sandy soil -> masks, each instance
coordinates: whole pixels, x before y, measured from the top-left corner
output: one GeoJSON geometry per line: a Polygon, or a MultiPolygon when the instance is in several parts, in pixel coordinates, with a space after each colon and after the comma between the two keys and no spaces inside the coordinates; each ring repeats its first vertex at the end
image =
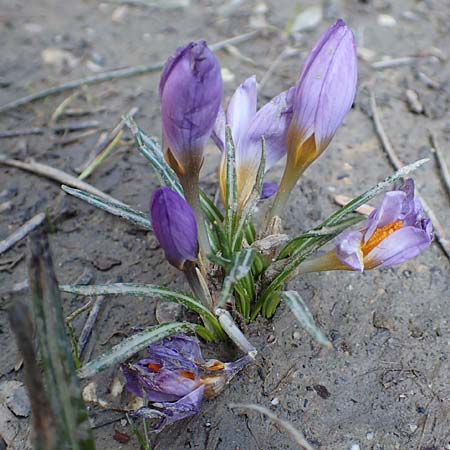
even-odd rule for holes
{"type": "MultiPolygon", "coordinates": [[[[258,320],[249,327],[249,336],[260,351],[259,367],[250,367],[238,376],[219,398],[205,403],[200,415],[169,428],[155,439],[154,448],[168,450],[195,449],[289,449],[297,448],[283,431],[256,414],[238,414],[228,409],[229,402],[255,402],[270,408],[275,414],[292,422],[317,449],[338,450],[362,449],[441,450],[450,448],[450,361],[449,262],[436,244],[427,253],[400,267],[357,275],[352,273],[309,274],[289,285],[301,292],[321,326],[332,339],[336,351],[323,351],[294,323],[288,311],[281,306],[272,322],[258,320]]],[[[259,94],[261,104],[294,83],[302,62],[319,34],[337,17],[343,17],[355,31],[359,46],[364,48],[359,68],[359,89],[354,108],[325,155],[305,174],[286,212],[286,229],[292,236],[321,220],[336,208],[332,197],[338,193],[354,196],[392,172],[368,117],[368,86],[373,86],[386,131],[404,163],[428,156],[432,161],[415,175],[418,187],[447,229],[450,225],[449,198],[444,189],[429,146],[428,129],[435,133],[449,165],[448,142],[450,138],[450,65],[446,57],[450,43],[450,3],[440,0],[379,0],[327,2],[325,18],[311,30],[286,39],[282,32],[300,10],[316,4],[312,1],[266,0],[266,21],[278,30],[237,46],[243,57],[226,51],[217,52],[222,67],[227,69],[225,86],[227,96],[245,77],[255,74],[260,81],[273,61],[288,46],[298,51],[278,63],[259,94]],[[395,58],[432,52],[442,59],[421,58],[409,64],[376,71],[370,64],[387,56],[395,58]],[[405,99],[406,88],[416,91],[425,111],[413,114],[405,99]],[[423,73],[436,84],[427,83],[423,73]]],[[[164,60],[176,47],[192,39],[205,38],[211,43],[249,31],[258,19],[256,1],[243,1],[235,8],[227,8],[232,2],[192,1],[189,7],[128,6],[120,11],[116,2],[39,0],[0,0],[0,31],[2,46],[0,73],[0,105],[45,87],[107,70],[164,60]],[[42,51],[51,48],[63,49],[71,55],[62,68],[54,52],[43,58],[42,51]]],[[[72,198],[64,198],[67,215],[57,225],[50,239],[60,282],[74,283],[84,273],[94,282],[136,281],[183,287],[181,276],[166,263],[150,235],[72,198]]],[[[93,110],[93,115],[77,118],[61,118],[58,123],[98,120],[109,131],[132,106],[138,106],[137,121],[148,131],[159,135],[158,73],[82,88],[69,107],[93,110]]],[[[144,211],[156,182],[141,156],[126,142],[94,172],[88,181],[111,195],[144,211]]],[[[0,241],[33,215],[50,207],[59,192],[58,184],[13,168],[0,167],[0,202],[12,201],[12,210],[0,214],[0,241]]],[[[29,157],[72,173],[86,158],[98,139],[99,132],[62,146],[51,133],[2,140],[1,153],[20,159],[29,157]]],[[[85,356],[89,359],[132,332],[132,327],[155,324],[155,303],[133,297],[110,299],[101,314],[85,356]]],[[[23,241],[0,257],[0,381],[22,377],[14,369],[18,356],[4,310],[23,294],[4,293],[26,278],[26,247],[23,241]]],[[[130,428],[116,421],[117,412],[91,407],[98,449],[140,448],[130,428]],[[116,429],[132,437],[128,444],[120,444],[112,438],[116,429]]],[[[69,96],[69,92],[1,114],[1,130],[46,127],[55,108],[69,96]]],[[[97,378],[99,394],[113,405],[125,400],[111,399],[110,385],[118,370],[111,370],[97,378]]],[[[213,193],[216,157],[212,156],[203,172],[205,189],[213,193]]],[[[224,358],[234,359],[239,355],[230,347],[207,350],[224,358]]],[[[83,299],[67,296],[65,306],[68,312],[82,305],[83,299]]],[[[83,316],[74,323],[78,331],[85,320],[83,316]]],[[[271,173],[274,180],[280,175],[281,167],[271,173]]]]}

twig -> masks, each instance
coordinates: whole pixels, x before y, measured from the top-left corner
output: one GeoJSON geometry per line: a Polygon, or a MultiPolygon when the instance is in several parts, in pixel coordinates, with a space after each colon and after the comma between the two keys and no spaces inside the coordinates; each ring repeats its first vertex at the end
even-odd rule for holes
{"type": "Polygon", "coordinates": [[[424,62],[429,63],[434,62],[438,62],[438,58],[435,56],[422,56],[416,55],[418,56],[412,56],[402,57],[378,61],[371,64],[372,68],[379,70],[400,66],[406,65],[413,64],[417,62],[424,62]]]}
{"type": "Polygon", "coordinates": [[[93,305],[88,317],[83,328],[78,341],[78,353],[80,358],[85,349],[88,342],[99,313],[102,306],[104,302],[105,298],[104,296],[99,296],[95,301],[94,305],[93,305]]]}
{"type": "Polygon", "coordinates": [[[91,185],[63,171],[37,162],[24,162],[19,160],[9,159],[4,155],[0,153],[0,164],[18,168],[34,173],[59,182],[59,183],[67,185],[90,193],[108,201],[122,203],[105,193],[91,185]]]}
{"type": "Polygon", "coordinates": [[[265,85],[281,62],[286,58],[299,54],[299,50],[289,47],[287,47],[280,53],[270,65],[266,72],[258,84],[258,88],[261,92],[265,85]]]}
{"type": "Polygon", "coordinates": [[[9,237],[2,241],[0,241],[0,254],[6,251],[36,228],[44,221],[46,217],[45,213],[39,213],[33,217],[33,218],[26,222],[9,236],[9,237]]]}
{"type": "MultiPolygon", "coordinates": [[[[371,90],[369,92],[370,100],[371,117],[373,121],[375,130],[391,165],[398,171],[403,165],[403,164],[395,152],[388,137],[385,132],[378,110],[376,103],[374,92],[371,90]]],[[[435,238],[448,259],[450,259],[450,242],[446,235],[445,230],[437,218],[435,214],[416,189],[416,196],[421,202],[424,210],[433,223],[435,238]]]]}
{"type": "Polygon", "coordinates": [[[435,155],[437,163],[441,173],[444,184],[450,197],[450,174],[449,169],[446,163],[443,155],[437,143],[436,137],[431,130],[429,132],[429,137],[433,152],[435,155]]]}
{"type": "Polygon", "coordinates": [[[12,201],[5,201],[7,202],[0,203],[0,213],[6,212],[12,209],[13,205],[12,201]]]}
{"type": "Polygon", "coordinates": [[[74,92],[74,93],[70,95],[61,102],[55,109],[50,118],[49,122],[49,126],[54,126],[59,118],[67,107],[79,94],[79,92],[74,92]]]}
{"type": "MultiPolygon", "coordinates": [[[[371,213],[375,208],[372,206],[368,204],[364,204],[355,210],[355,212],[367,216],[371,214],[371,213]]],[[[344,195],[335,195],[334,200],[338,205],[343,206],[344,206],[350,202],[353,199],[344,195]]]]}
{"type": "Polygon", "coordinates": [[[266,416],[271,420],[285,429],[296,442],[303,448],[307,450],[315,450],[307,441],[301,432],[296,429],[290,422],[283,420],[279,418],[268,409],[259,405],[251,404],[232,403],[228,405],[232,409],[239,408],[251,410],[258,412],[266,416]]]}
{"type": "MultiPolygon", "coordinates": [[[[145,74],[161,70],[164,66],[166,61],[160,61],[160,62],[123,69],[106,72],[98,75],[70,81],[66,83],[47,89],[40,91],[18,99],[4,105],[0,106],[0,114],[7,111],[50,96],[55,95],[83,86],[87,86],[103,82],[131,77],[145,74]]],[[[260,29],[224,40],[210,46],[211,50],[216,51],[221,49],[229,45],[235,45],[244,42],[253,38],[260,34],[260,29]]]]}
{"type": "Polygon", "coordinates": [[[68,132],[78,131],[97,128],[101,125],[98,121],[86,121],[88,122],[76,123],[72,123],[46,128],[48,127],[36,127],[27,129],[7,130],[0,132],[0,139],[11,138],[22,136],[37,135],[41,135],[51,131],[57,134],[60,134],[68,132]]]}

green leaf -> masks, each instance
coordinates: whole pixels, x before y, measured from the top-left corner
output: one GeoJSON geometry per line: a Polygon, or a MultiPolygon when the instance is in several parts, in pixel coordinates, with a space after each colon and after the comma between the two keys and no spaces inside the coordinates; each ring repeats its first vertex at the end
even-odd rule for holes
{"type": "Polygon", "coordinates": [[[147,230],[151,230],[151,224],[148,218],[148,214],[134,209],[120,202],[113,202],[104,200],[99,197],[81,190],[76,189],[63,185],[62,188],[65,192],[109,213],[127,220],[140,228],[147,230]]]}
{"type": "Polygon", "coordinates": [[[305,242],[309,238],[313,238],[326,237],[333,238],[346,229],[366,219],[366,217],[361,215],[352,213],[352,215],[332,226],[319,226],[293,239],[287,243],[280,253],[277,259],[279,260],[290,256],[296,253],[298,249],[302,248],[305,242]]]}
{"type": "Polygon", "coordinates": [[[281,297],[289,307],[301,326],[318,342],[322,345],[328,348],[333,348],[331,343],[324,334],[317,326],[311,313],[300,295],[295,291],[285,291],[280,294],[281,297]]]}
{"type": "Polygon", "coordinates": [[[232,136],[231,128],[227,125],[226,130],[226,140],[225,144],[226,156],[226,204],[225,227],[226,233],[230,243],[234,235],[234,231],[237,209],[237,186],[236,171],[235,148],[232,136]]]}
{"type": "Polygon", "coordinates": [[[171,335],[179,333],[186,333],[194,331],[198,328],[198,325],[187,323],[181,323],[175,322],[173,323],[167,323],[156,326],[135,334],[124,340],[92,361],[84,365],[78,372],[79,378],[83,379],[91,377],[108,368],[120,364],[136,353],[144,349],[149,345],[153,343],[158,342],[171,335]]]}
{"type": "Polygon", "coordinates": [[[170,290],[171,289],[149,284],[121,283],[114,284],[100,285],[61,285],[60,288],[61,291],[84,296],[92,296],[123,295],[143,297],[157,297],[163,300],[180,304],[197,313],[212,326],[219,339],[224,336],[223,331],[217,320],[210,310],[190,295],[170,290]]]}
{"type": "Polygon", "coordinates": [[[244,278],[249,272],[255,258],[255,249],[244,249],[234,254],[229,268],[227,272],[227,276],[225,277],[217,306],[219,307],[223,306],[230,297],[235,283],[244,278]]]}
{"type": "Polygon", "coordinates": [[[81,391],[71,350],[71,344],[67,334],[60,296],[46,234],[39,232],[32,235],[30,243],[31,256],[29,262],[29,277],[35,320],[35,325],[39,341],[47,390],[55,426],[55,447],[59,450],[94,450],[95,446],[86,409],[81,395],[81,391]]]}

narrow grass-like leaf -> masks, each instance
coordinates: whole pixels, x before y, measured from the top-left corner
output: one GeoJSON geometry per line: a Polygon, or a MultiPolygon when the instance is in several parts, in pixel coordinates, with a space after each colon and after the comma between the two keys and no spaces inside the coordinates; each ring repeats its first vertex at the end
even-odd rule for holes
{"type": "Polygon", "coordinates": [[[300,248],[306,239],[311,238],[315,238],[327,236],[328,237],[334,237],[344,230],[366,219],[364,216],[352,213],[351,216],[346,218],[332,226],[326,226],[324,227],[320,226],[309,231],[293,239],[287,243],[280,253],[277,259],[279,260],[295,254],[296,249],[300,248]]]}
{"type": "Polygon", "coordinates": [[[168,301],[180,304],[197,313],[212,326],[218,337],[223,337],[224,335],[219,323],[210,310],[205,307],[202,303],[189,295],[171,290],[167,288],[149,284],[121,283],[101,285],[61,285],[60,288],[61,291],[84,296],[96,296],[123,295],[143,297],[156,297],[168,301]]]}
{"type": "Polygon", "coordinates": [[[281,293],[281,297],[289,307],[301,326],[318,342],[322,345],[328,348],[332,348],[332,344],[318,327],[315,322],[314,319],[307,306],[298,292],[294,291],[285,291],[281,293]]]}
{"type": "Polygon", "coordinates": [[[190,323],[182,323],[175,322],[173,323],[166,323],[156,326],[135,334],[125,339],[121,342],[95,359],[89,362],[79,369],[78,374],[79,378],[83,379],[91,377],[100,372],[112,366],[120,364],[136,353],[144,349],[149,345],[153,343],[158,342],[171,335],[179,333],[186,333],[195,331],[198,325],[190,323]]]}
{"type": "Polygon", "coordinates": [[[254,186],[251,195],[243,207],[238,219],[238,222],[236,227],[235,236],[233,240],[232,247],[234,250],[238,250],[238,245],[242,240],[242,234],[245,226],[250,220],[253,214],[257,204],[261,197],[262,187],[265,172],[266,154],[265,140],[263,136],[261,142],[262,147],[261,158],[254,186]]]}
{"type": "MultiPolygon", "coordinates": [[[[288,263],[263,291],[260,296],[251,317],[255,318],[265,303],[269,303],[264,306],[265,313],[264,317],[271,317],[275,311],[279,301],[278,296],[276,293],[290,276],[294,274],[297,268],[305,258],[332,239],[333,235],[312,237],[301,240],[292,252],[288,263]]],[[[334,226],[338,224],[358,208],[383,191],[393,183],[399,179],[407,175],[430,160],[426,158],[406,166],[401,169],[361,195],[357,197],[327,218],[316,230],[334,226]]],[[[281,252],[281,255],[286,255],[290,253],[285,247],[281,252]]]]}
{"type": "Polygon", "coordinates": [[[81,389],[79,384],[71,351],[71,344],[67,335],[58,287],[46,236],[43,232],[37,232],[31,236],[30,249],[31,254],[29,262],[29,280],[34,310],[35,324],[39,340],[46,385],[56,429],[56,434],[55,438],[58,450],[94,450],[95,447],[85,406],[81,396],[81,389]]]}
{"type": "Polygon", "coordinates": [[[231,242],[234,232],[237,208],[237,187],[236,170],[235,147],[232,136],[231,128],[227,125],[226,130],[226,140],[225,144],[226,158],[226,205],[225,228],[228,239],[231,242]]]}
{"type": "Polygon", "coordinates": [[[148,218],[148,214],[134,209],[120,202],[111,202],[81,190],[75,189],[62,185],[62,189],[67,193],[111,214],[125,219],[142,229],[151,230],[151,224],[148,218]]]}
{"type": "Polygon", "coordinates": [[[255,258],[255,249],[244,249],[234,254],[229,268],[227,272],[227,276],[225,277],[217,306],[222,307],[231,296],[234,285],[248,274],[255,258]]]}

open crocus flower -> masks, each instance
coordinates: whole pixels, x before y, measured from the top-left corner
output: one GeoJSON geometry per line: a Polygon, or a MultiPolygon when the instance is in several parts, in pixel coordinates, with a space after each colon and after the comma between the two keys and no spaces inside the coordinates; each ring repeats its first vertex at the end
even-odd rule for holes
{"type": "Polygon", "coordinates": [[[182,270],[187,261],[195,261],[197,258],[199,247],[197,236],[197,222],[194,214],[189,204],[177,193],[166,187],[162,187],[155,191],[152,197],[150,205],[150,211],[151,221],[154,233],[164,252],[169,263],[182,270]]]}
{"type": "Polygon", "coordinates": [[[335,250],[319,258],[303,263],[299,269],[300,273],[329,270],[347,270],[362,271],[370,269],[387,267],[400,264],[417,256],[432,244],[433,230],[431,220],[425,217],[420,201],[414,197],[414,182],[409,178],[400,189],[386,193],[380,206],[373,211],[368,218],[363,229],[343,233],[338,239],[335,250]]]}
{"type": "Polygon", "coordinates": [[[233,363],[223,363],[217,360],[204,360],[202,356],[198,341],[194,338],[183,335],[176,335],[165,339],[159,344],[153,344],[148,347],[149,357],[141,360],[134,364],[128,364],[121,366],[126,382],[126,388],[136,395],[150,402],[150,406],[145,406],[135,412],[135,416],[160,420],[153,429],[154,433],[161,431],[164,426],[197,413],[204,397],[210,398],[218,395],[234,376],[253,359],[247,355],[233,363]]]}
{"type": "Polygon", "coordinates": [[[163,134],[163,145],[164,153],[169,165],[181,176],[191,173],[193,176],[197,176],[203,161],[204,148],[210,136],[220,107],[222,96],[222,81],[220,69],[218,62],[204,40],[190,43],[184,47],[177,49],[176,54],[168,60],[161,76],[159,89],[160,93],[163,134]]]}
{"type": "Polygon", "coordinates": [[[287,201],[290,192],[305,169],[325,150],[350,109],[356,93],[357,73],[357,57],[353,33],[342,20],[338,20],[320,38],[307,59],[295,88],[293,103],[293,115],[289,128],[287,140],[288,156],[285,170],[275,202],[277,206],[271,215],[278,215],[287,201]]]}
{"type": "MultiPolygon", "coordinates": [[[[292,116],[291,101],[294,92],[293,88],[278,95],[257,112],[256,78],[252,76],[238,87],[229,102],[226,112],[219,113],[215,126],[213,137],[220,149],[224,150],[225,144],[225,126],[230,125],[233,141],[235,145],[238,204],[239,210],[246,203],[254,187],[262,153],[262,137],[264,137],[266,145],[266,156],[265,171],[269,170],[274,164],[286,154],[287,150],[286,139],[288,127],[292,116]]],[[[224,151],[219,171],[219,177],[222,199],[226,198],[226,152],[224,151]]]]}

